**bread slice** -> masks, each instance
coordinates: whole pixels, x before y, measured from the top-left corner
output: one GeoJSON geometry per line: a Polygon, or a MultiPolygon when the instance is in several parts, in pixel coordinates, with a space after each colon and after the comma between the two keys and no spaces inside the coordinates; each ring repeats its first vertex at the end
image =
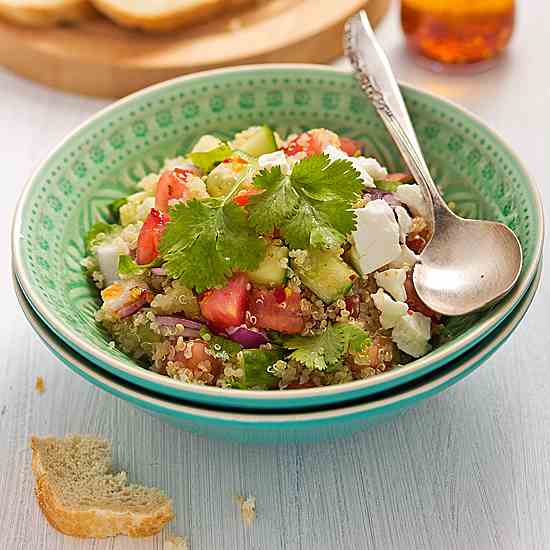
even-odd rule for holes
{"type": "Polygon", "coordinates": [[[91,0],[97,9],[121,25],[151,31],[168,31],[192,24],[218,13],[224,13],[237,7],[252,3],[256,0],[112,0],[91,0]]]}
{"type": "Polygon", "coordinates": [[[158,489],[129,484],[125,472],[111,473],[111,445],[107,440],[86,436],[72,435],[64,438],[48,437],[41,438],[33,436],[31,440],[32,458],[32,467],[36,480],[36,495],[40,506],[49,523],[64,534],[84,538],[101,538],[124,534],[133,537],[144,537],[158,533],[174,516],[170,500],[158,489]]]}
{"type": "Polygon", "coordinates": [[[0,0],[0,17],[10,21],[28,26],[40,27],[53,25],[59,23],[80,21],[97,13],[88,0],[0,0]]]}

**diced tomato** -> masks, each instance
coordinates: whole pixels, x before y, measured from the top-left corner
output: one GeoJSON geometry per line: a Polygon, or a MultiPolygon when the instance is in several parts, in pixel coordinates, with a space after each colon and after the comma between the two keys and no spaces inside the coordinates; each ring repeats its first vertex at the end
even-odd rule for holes
{"type": "Polygon", "coordinates": [[[350,314],[351,318],[358,318],[360,311],[360,297],[357,295],[352,295],[345,298],[346,309],[350,314]]]}
{"type": "Polygon", "coordinates": [[[309,157],[313,155],[322,153],[324,149],[327,145],[333,145],[340,148],[340,140],[337,135],[330,131],[325,129],[314,129],[299,135],[290,142],[283,150],[286,155],[291,157],[303,152],[309,157]]]}
{"type": "Polygon", "coordinates": [[[158,248],[159,242],[165,227],[169,220],[169,216],[161,212],[157,209],[153,207],[144,222],[139,234],[137,244],[136,263],[142,265],[149,264],[157,258],[158,254],[158,248]]]}
{"type": "Polygon", "coordinates": [[[243,274],[240,273],[233,276],[223,288],[210,289],[203,294],[199,302],[202,315],[214,329],[221,330],[240,325],[244,322],[247,303],[247,294],[248,278],[243,274]]]}
{"type": "Polygon", "coordinates": [[[420,254],[424,249],[431,236],[431,230],[426,220],[422,217],[414,217],[412,220],[412,227],[406,240],[406,244],[411,250],[417,254],[420,254]]]}
{"type": "Polygon", "coordinates": [[[142,309],[145,306],[151,303],[154,298],[154,294],[147,289],[139,287],[135,287],[129,292],[129,297],[132,301],[123,306],[117,311],[117,315],[122,319],[130,316],[142,309]]]}
{"type": "Polygon", "coordinates": [[[233,198],[233,202],[239,206],[244,206],[248,205],[252,196],[259,194],[263,192],[263,190],[258,188],[248,188],[250,189],[245,189],[241,191],[233,198]]]}
{"type": "Polygon", "coordinates": [[[172,170],[166,171],[161,175],[157,185],[157,190],[155,200],[155,207],[162,212],[168,212],[169,200],[186,198],[187,188],[187,182],[189,178],[195,175],[195,171],[190,168],[176,168],[172,170]]]}
{"type": "Polygon", "coordinates": [[[288,143],[288,145],[282,149],[286,155],[291,157],[303,152],[308,156],[314,154],[314,149],[318,149],[317,145],[307,133],[302,133],[288,143]]]}
{"type": "Polygon", "coordinates": [[[279,304],[285,302],[287,296],[285,291],[283,287],[278,287],[273,291],[273,295],[275,299],[275,301],[279,304]]]}
{"type": "Polygon", "coordinates": [[[202,340],[192,340],[186,344],[186,349],[175,353],[174,360],[182,363],[187,368],[193,371],[197,377],[202,378],[204,377],[205,369],[215,378],[218,376],[221,370],[221,361],[215,358],[207,352],[207,344],[202,340]],[[200,363],[203,369],[199,368],[200,363]],[[209,368],[207,362],[209,362],[209,368]]]}
{"type": "Polygon", "coordinates": [[[421,313],[434,320],[439,321],[441,317],[440,315],[432,310],[422,302],[416,291],[413,280],[413,272],[412,270],[407,273],[407,277],[404,284],[407,297],[406,301],[412,311],[421,313]]]}
{"type": "Polygon", "coordinates": [[[416,254],[420,254],[424,249],[426,245],[426,240],[418,234],[414,236],[408,236],[406,240],[407,246],[416,254]]]}
{"type": "Polygon", "coordinates": [[[346,154],[353,157],[356,153],[361,152],[361,146],[360,142],[344,137],[340,137],[340,147],[346,154]]]}
{"type": "Polygon", "coordinates": [[[291,291],[287,288],[284,289],[262,290],[254,287],[249,297],[247,321],[249,325],[258,328],[275,330],[281,332],[291,334],[298,334],[302,332],[304,328],[304,322],[301,312],[300,304],[301,296],[298,292],[291,291]],[[282,296],[281,291],[284,293],[284,299],[281,301],[282,296]]]}

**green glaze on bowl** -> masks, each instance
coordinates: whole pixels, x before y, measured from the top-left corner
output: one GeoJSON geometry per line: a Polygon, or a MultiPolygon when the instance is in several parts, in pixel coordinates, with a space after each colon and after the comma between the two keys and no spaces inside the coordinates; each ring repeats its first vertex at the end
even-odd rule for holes
{"type": "Polygon", "coordinates": [[[49,349],[69,368],[93,384],[180,428],[200,435],[242,443],[261,444],[280,444],[316,442],[341,437],[346,437],[391,418],[424,400],[443,391],[473,372],[501,347],[517,327],[531,305],[540,281],[540,267],[535,279],[527,292],[507,319],[491,334],[463,355],[437,370],[413,381],[378,395],[364,397],[351,404],[332,406],[306,412],[298,411],[271,413],[266,414],[259,411],[231,411],[197,406],[191,403],[156,394],[121,380],[97,367],[63,343],[61,339],[55,336],[33,311],[16,284],[16,293],[28,321],[49,349]]]}
{"type": "Polygon", "coordinates": [[[444,364],[465,351],[502,322],[528,288],[540,257],[543,237],[543,219],[538,193],[517,158],[493,132],[471,115],[443,100],[405,86],[404,95],[434,179],[462,216],[503,221],[517,233],[523,247],[524,267],[517,286],[504,300],[482,314],[454,320],[449,325],[453,339],[425,357],[404,367],[369,379],[330,387],[278,392],[231,390],[185,384],[139,367],[123,353],[109,346],[110,339],[94,321],[99,297],[81,269],[85,233],[93,223],[107,216],[107,205],[115,199],[133,192],[135,184],[147,173],[159,170],[165,158],[185,153],[201,134],[212,133],[224,138],[247,126],[267,123],[284,135],[307,128],[325,127],[352,138],[367,141],[369,152],[392,170],[403,169],[400,158],[385,129],[351,75],[333,69],[306,65],[266,65],[214,71],[176,79],[144,90],[108,107],[75,131],[51,155],[30,180],[19,203],[13,229],[14,270],[22,288],[37,313],[59,337],[91,361],[110,372],[147,389],[196,402],[225,406],[265,408],[314,406],[353,399],[407,382],[444,364]]]}

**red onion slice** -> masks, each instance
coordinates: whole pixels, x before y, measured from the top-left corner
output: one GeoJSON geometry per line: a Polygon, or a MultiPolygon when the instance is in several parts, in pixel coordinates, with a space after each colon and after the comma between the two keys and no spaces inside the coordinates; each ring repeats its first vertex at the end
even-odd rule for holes
{"type": "Polygon", "coordinates": [[[264,333],[250,329],[243,325],[239,326],[226,329],[226,333],[230,339],[240,344],[244,349],[257,348],[261,345],[265,344],[269,341],[264,333]]]}
{"type": "Polygon", "coordinates": [[[126,318],[132,315],[138,311],[146,305],[148,305],[149,301],[146,297],[140,297],[135,301],[130,304],[126,305],[122,307],[118,310],[118,316],[122,319],[126,318]]]}
{"type": "Polygon", "coordinates": [[[174,327],[177,325],[182,325],[187,328],[197,330],[197,331],[201,329],[203,325],[199,322],[186,319],[182,317],[172,316],[158,316],[158,314],[155,318],[156,323],[160,326],[174,327]]]}
{"type": "Polygon", "coordinates": [[[162,267],[154,267],[152,268],[151,269],[151,273],[155,275],[162,276],[166,276],[167,274],[166,270],[162,267]]]}

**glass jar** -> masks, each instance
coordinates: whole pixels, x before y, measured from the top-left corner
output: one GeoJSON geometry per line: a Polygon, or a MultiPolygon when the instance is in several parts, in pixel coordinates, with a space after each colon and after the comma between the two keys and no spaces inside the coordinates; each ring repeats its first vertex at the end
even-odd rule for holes
{"type": "Polygon", "coordinates": [[[515,10],[515,0],[402,0],[401,9],[402,26],[409,46],[415,53],[434,62],[436,66],[465,66],[482,63],[495,57],[504,49],[510,40],[514,28],[515,10]]]}

